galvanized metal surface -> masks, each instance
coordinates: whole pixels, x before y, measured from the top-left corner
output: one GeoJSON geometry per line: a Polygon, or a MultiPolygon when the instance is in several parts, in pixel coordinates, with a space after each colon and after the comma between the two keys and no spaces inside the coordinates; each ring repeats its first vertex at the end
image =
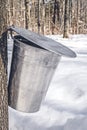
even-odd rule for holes
{"type": "Polygon", "coordinates": [[[14,26],[10,27],[9,26],[9,30],[15,31],[17,33],[24,38],[33,43],[50,51],[55,53],[59,55],[70,57],[76,57],[75,51],[74,53],[71,49],[70,49],[59,43],[53,40],[42,35],[38,35],[38,34],[22,28],[12,27],[14,26]]]}
{"type": "Polygon", "coordinates": [[[14,41],[14,47],[12,63],[10,76],[8,88],[9,100],[9,105],[13,108],[20,111],[25,112],[35,112],[39,110],[41,103],[43,100],[46,94],[50,83],[56,68],[60,60],[61,56],[49,51],[38,47],[39,46],[33,46],[35,45],[28,41],[27,41],[28,45],[23,43],[25,41],[26,43],[26,40],[25,39],[19,40],[22,38],[18,38],[18,40],[17,41],[17,36],[16,39],[14,41]]]}
{"type": "Polygon", "coordinates": [[[20,111],[27,112],[35,112],[39,110],[41,103],[44,98],[46,94],[50,83],[56,68],[60,60],[61,56],[76,57],[76,55],[73,51],[57,42],[51,39],[27,30],[22,28],[12,27],[10,27],[9,30],[15,31],[20,36],[15,36],[14,39],[14,43],[13,56],[12,61],[11,70],[8,87],[9,101],[9,105],[13,108],[20,111]]]}

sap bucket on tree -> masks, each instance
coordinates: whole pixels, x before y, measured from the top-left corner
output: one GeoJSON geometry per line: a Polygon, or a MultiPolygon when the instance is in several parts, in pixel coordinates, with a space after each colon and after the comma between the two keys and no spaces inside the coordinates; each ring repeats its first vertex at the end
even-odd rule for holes
{"type": "Polygon", "coordinates": [[[50,83],[56,68],[60,60],[61,56],[76,57],[76,55],[73,51],[57,42],[51,39],[41,35],[39,35],[35,33],[22,28],[12,27],[11,27],[8,29],[17,33],[17,35],[12,39],[14,39],[14,43],[12,61],[10,75],[8,87],[8,92],[9,98],[8,96],[9,102],[9,106],[10,106],[15,109],[24,112],[35,112],[39,110],[41,103],[44,98],[46,94],[50,83]]]}

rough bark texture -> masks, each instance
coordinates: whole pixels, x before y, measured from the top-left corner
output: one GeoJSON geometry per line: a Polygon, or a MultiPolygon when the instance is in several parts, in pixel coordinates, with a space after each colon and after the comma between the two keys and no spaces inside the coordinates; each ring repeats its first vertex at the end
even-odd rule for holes
{"type": "Polygon", "coordinates": [[[28,29],[29,29],[29,17],[30,13],[29,6],[29,0],[25,0],[25,28],[28,29]]]}
{"type": "Polygon", "coordinates": [[[65,0],[65,7],[64,20],[64,31],[63,36],[64,38],[68,38],[68,33],[69,29],[68,31],[69,27],[69,11],[68,0],[65,0]]]}
{"type": "Polygon", "coordinates": [[[79,18],[79,1],[77,0],[77,21],[76,19],[77,23],[76,27],[77,25],[76,29],[77,29],[76,33],[78,34],[78,26],[79,22],[78,24],[79,18]]]}
{"type": "Polygon", "coordinates": [[[7,0],[0,0],[0,130],[8,130],[8,101],[7,96],[8,98],[7,93],[7,47],[6,43],[7,45],[6,40],[7,34],[5,33],[2,35],[6,38],[2,38],[1,35],[6,29],[7,27],[7,9],[6,4],[7,6],[7,0]]]}
{"type": "Polygon", "coordinates": [[[70,33],[72,33],[72,29],[71,31],[72,25],[72,0],[69,0],[69,29],[70,33]]]}
{"type": "Polygon", "coordinates": [[[38,0],[38,33],[40,33],[40,1],[38,0]]]}

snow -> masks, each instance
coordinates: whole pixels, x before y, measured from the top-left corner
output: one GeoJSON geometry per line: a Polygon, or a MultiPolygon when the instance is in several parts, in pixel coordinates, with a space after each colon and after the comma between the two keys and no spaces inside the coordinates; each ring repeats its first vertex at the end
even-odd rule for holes
{"type": "MultiPolygon", "coordinates": [[[[72,58],[62,57],[61,61],[58,66],[56,70],[55,74],[48,90],[46,97],[41,106],[40,111],[39,111],[35,113],[24,113],[16,111],[9,107],[9,130],[87,130],[86,126],[87,122],[87,74],[87,35],[82,35],[84,34],[80,35],[71,35],[69,39],[63,39],[62,36],[57,35],[47,36],[65,45],[70,48],[74,51],[76,52],[77,56],[76,58],[72,58]]],[[[12,46],[11,41],[9,44],[9,62],[10,64],[12,46]]]]}

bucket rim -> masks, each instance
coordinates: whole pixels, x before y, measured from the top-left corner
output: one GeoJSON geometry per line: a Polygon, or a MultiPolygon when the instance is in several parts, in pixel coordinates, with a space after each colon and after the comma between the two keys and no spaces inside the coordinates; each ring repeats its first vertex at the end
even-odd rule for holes
{"type": "Polygon", "coordinates": [[[13,26],[11,26],[7,29],[15,32],[18,34],[29,41],[43,48],[59,55],[68,57],[75,58],[76,57],[76,53],[69,48],[64,45],[63,45],[60,43],[52,39],[47,37],[40,34],[38,34],[29,30],[26,29],[13,26]]]}

